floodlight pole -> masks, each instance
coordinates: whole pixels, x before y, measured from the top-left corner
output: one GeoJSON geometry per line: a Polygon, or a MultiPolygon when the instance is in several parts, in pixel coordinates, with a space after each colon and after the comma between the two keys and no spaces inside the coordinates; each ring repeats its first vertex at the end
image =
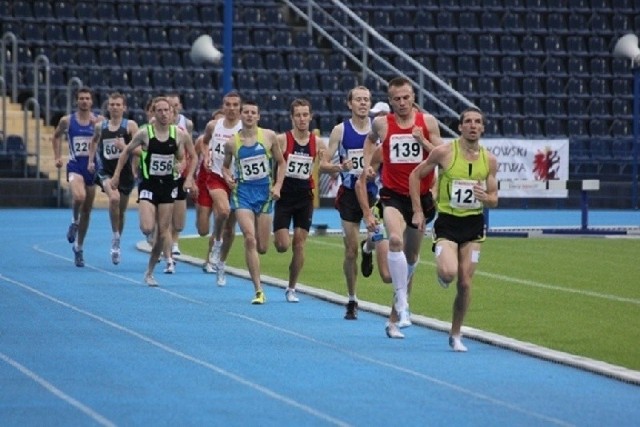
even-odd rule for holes
{"type": "Polygon", "coordinates": [[[632,154],[633,158],[632,173],[632,206],[635,210],[639,208],[638,203],[638,167],[640,147],[640,76],[640,61],[634,60],[633,65],[633,136],[632,154]]]}

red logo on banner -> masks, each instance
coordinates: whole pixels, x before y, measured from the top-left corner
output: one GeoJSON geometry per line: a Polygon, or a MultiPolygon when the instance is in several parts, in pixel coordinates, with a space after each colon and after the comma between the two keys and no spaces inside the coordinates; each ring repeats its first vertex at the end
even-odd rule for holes
{"type": "Polygon", "coordinates": [[[534,157],[534,168],[533,170],[535,179],[545,181],[558,179],[558,175],[560,158],[557,151],[553,150],[547,147],[543,150],[539,150],[534,157]]]}

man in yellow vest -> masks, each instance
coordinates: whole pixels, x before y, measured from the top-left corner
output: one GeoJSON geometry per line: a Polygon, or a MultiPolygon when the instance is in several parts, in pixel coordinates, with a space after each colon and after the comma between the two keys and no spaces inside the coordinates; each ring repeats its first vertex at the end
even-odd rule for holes
{"type": "Polygon", "coordinates": [[[409,178],[410,192],[414,212],[412,222],[419,228],[424,228],[424,214],[420,205],[419,190],[420,179],[439,166],[438,190],[436,198],[438,216],[434,224],[434,239],[433,250],[435,254],[438,281],[445,289],[457,277],[457,294],[453,304],[453,317],[449,340],[449,344],[455,352],[463,352],[468,351],[461,339],[461,327],[470,302],[472,279],[479,260],[481,243],[485,240],[485,221],[483,208],[493,208],[498,205],[497,166],[496,157],[480,145],[480,139],[484,131],[484,116],[478,108],[468,108],[461,113],[459,126],[460,138],[436,148],[430,153],[429,157],[413,170],[409,178]]]}

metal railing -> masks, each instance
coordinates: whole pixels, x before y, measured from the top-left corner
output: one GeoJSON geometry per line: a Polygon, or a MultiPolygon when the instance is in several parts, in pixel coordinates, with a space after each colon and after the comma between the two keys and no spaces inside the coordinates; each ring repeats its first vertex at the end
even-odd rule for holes
{"type": "MultiPolygon", "coordinates": [[[[333,48],[341,52],[362,70],[362,84],[370,76],[383,85],[387,86],[387,81],[368,66],[370,57],[374,59],[387,70],[406,77],[410,80],[417,95],[417,101],[420,106],[424,105],[425,97],[442,109],[445,113],[453,118],[458,119],[459,113],[446,104],[433,93],[425,88],[426,79],[428,79],[466,106],[476,107],[471,101],[458,92],[432,72],[384,37],[339,0],[331,0],[334,5],[357,26],[362,34],[356,35],[348,28],[337,20],[333,15],[314,0],[306,0],[302,2],[306,7],[306,12],[291,0],[282,0],[285,5],[307,24],[307,29],[310,35],[315,31],[331,43],[333,48]],[[417,81],[408,76],[375,51],[370,45],[372,38],[401,58],[415,70],[418,76],[417,81]],[[347,47],[339,41],[315,20],[313,16],[320,16],[340,32],[342,36],[355,46],[354,48],[347,47]],[[360,56],[356,56],[358,52],[360,56]]],[[[458,137],[457,133],[436,117],[441,128],[454,137],[458,137]]]]}
{"type": "MultiPolygon", "coordinates": [[[[37,100],[39,97],[39,83],[40,79],[39,74],[39,68],[41,64],[44,65],[45,74],[44,72],[45,98],[45,124],[50,124],[51,113],[50,110],[50,96],[51,92],[50,77],[50,62],[47,56],[42,53],[35,58],[33,66],[34,81],[33,82],[33,95],[37,100]]],[[[39,119],[39,114],[35,116],[39,119]]]]}
{"type": "Polygon", "coordinates": [[[12,77],[12,102],[17,102],[18,96],[17,88],[18,84],[17,82],[18,72],[18,40],[14,33],[10,32],[3,33],[1,44],[2,53],[0,56],[0,73],[4,78],[6,75],[6,46],[7,40],[11,41],[12,77]]]}
{"type": "MultiPolygon", "coordinates": [[[[29,153],[27,150],[26,157],[35,157],[36,169],[36,178],[40,178],[40,149],[41,141],[40,116],[40,105],[38,101],[35,97],[30,97],[25,101],[24,110],[24,120],[23,137],[26,145],[28,140],[28,136],[29,120],[28,122],[29,105],[33,105],[34,113],[36,118],[35,123],[35,153],[29,153]]],[[[28,178],[28,162],[25,161],[25,170],[24,176],[28,178]]]]}

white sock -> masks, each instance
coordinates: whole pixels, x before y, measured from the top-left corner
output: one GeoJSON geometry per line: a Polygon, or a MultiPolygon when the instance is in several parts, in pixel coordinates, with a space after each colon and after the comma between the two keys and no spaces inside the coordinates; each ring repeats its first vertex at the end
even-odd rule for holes
{"type": "Polygon", "coordinates": [[[220,248],[222,244],[223,240],[214,240],[214,248],[220,248]]]}
{"type": "Polygon", "coordinates": [[[395,291],[395,308],[398,313],[402,312],[407,307],[407,288],[408,266],[405,254],[402,251],[396,252],[389,251],[387,256],[388,260],[388,265],[395,291]]]}
{"type": "Polygon", "coordinates": [[[114,232],[113,234],[113,238],[116,239],[120,239],[120,233],[118,232],[114,232]]]}
{"type": "Polygon", "coordinates": [[[357,301],[357,299],[356,295],[349,295],[348,297],[349,301],[357,301]]]}
{"type": "Polygon", "coordinates": [[[366,240],[365,239],[365,243],[362,248],[364,253],[369,254],[373,252],[373,248],[376,246],[374,246],[372,241],[371,240],[371,234],[369,233],[366,240]]]}

